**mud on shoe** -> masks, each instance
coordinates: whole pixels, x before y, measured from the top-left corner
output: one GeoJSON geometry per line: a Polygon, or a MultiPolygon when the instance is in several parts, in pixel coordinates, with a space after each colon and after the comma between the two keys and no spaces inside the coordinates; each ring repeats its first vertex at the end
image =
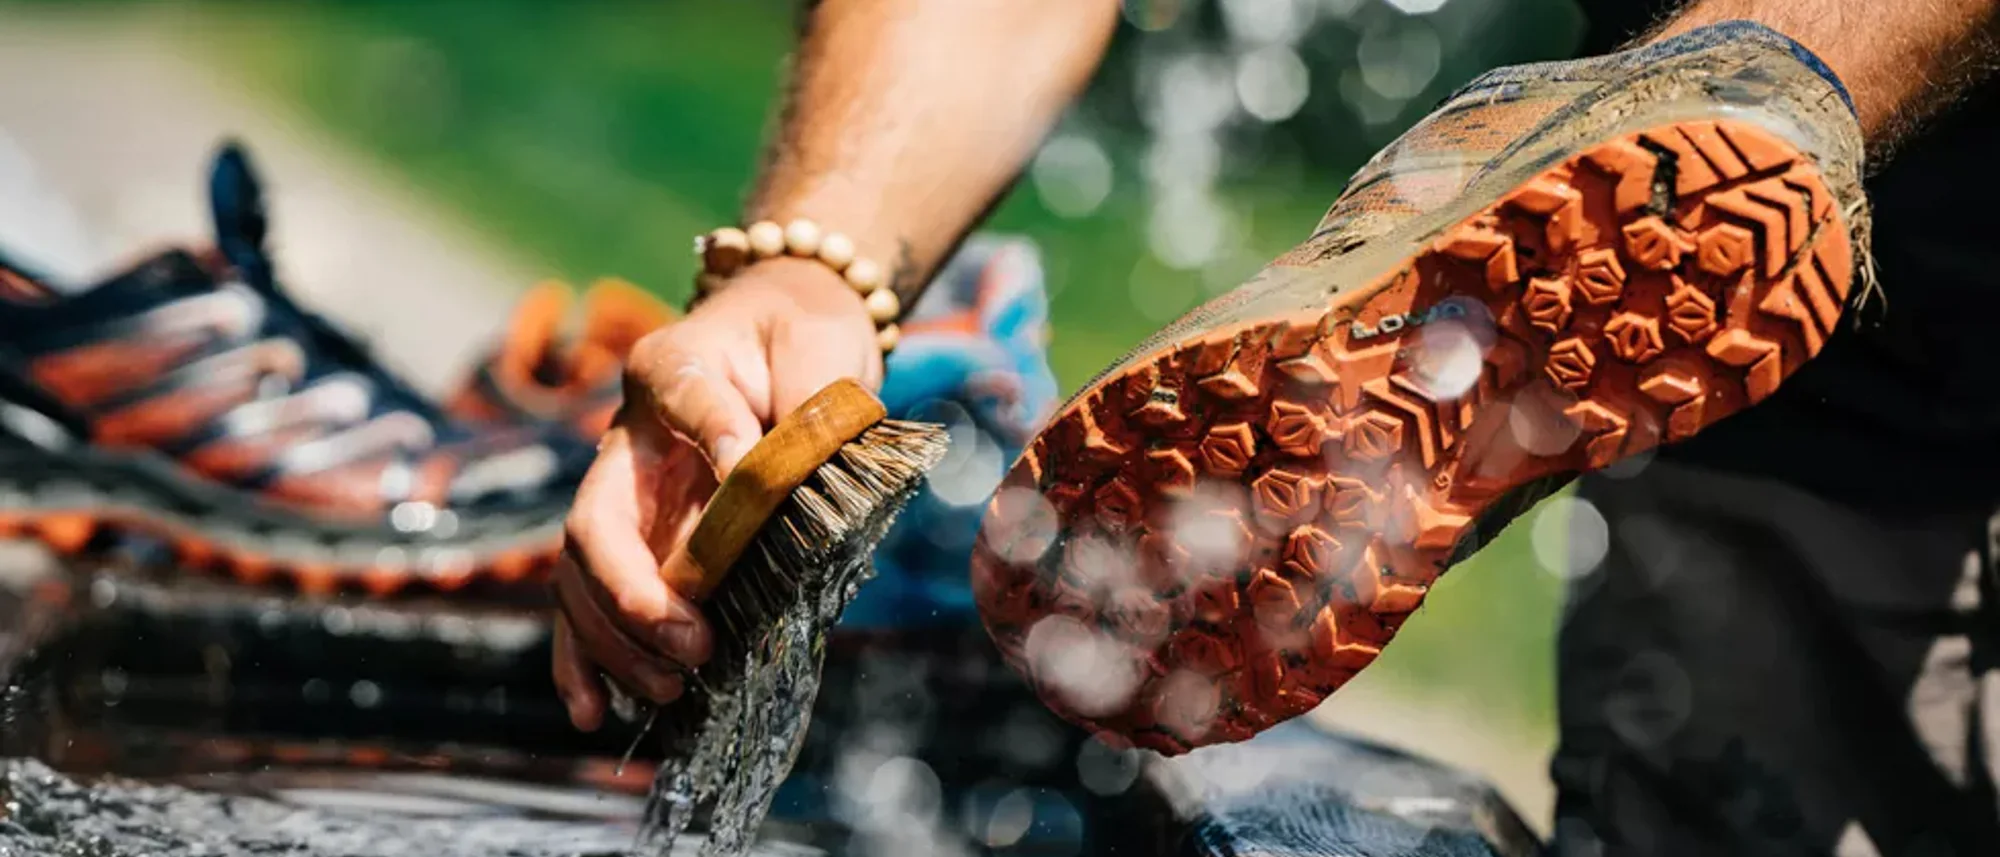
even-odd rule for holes
{"type": "Polygon", "coordinates": [[[554,430],[472,428],[450,418],[373,359],[358,341],[293,302],[276,282],[265,246],[261,196],[245,154],[230,146],[215,159],[210,188],[217,230],[215,250],[168,250],[91,286],[53,289],[26,270],[0,271],[0,423],[0,533],[32,536],[65,553],[136,543],[165,549],[174,567],[217,568],[244,582],[288,581],[309,593],[356,588],[383,595],[407,588],[453,590],[475,581],[519,582],[551,562],[561,543],[560,518],[592,454],[587,444],[554,430]]]}
{"type": "Polygon", "coordinates": [[[1249,736],[1310,709],[1374,660],[1442,572],[1574,475],[1689,436],[1767,397],[1824,344],[1854,293],[1856,248],[1865,240],[1859,131],[1842,86],[1802,48],[1766,28],[1735,22],[1601,59],[1500,69],[1473,82],[1363,167],[1310,238],[1239,289],[1197,309],[1138,347],[1072,397],[1014,466],[986,512],[972,578],[984,621],[1004,654],[1056,710],[1085,727],[1169,753],[1249,736]]]}

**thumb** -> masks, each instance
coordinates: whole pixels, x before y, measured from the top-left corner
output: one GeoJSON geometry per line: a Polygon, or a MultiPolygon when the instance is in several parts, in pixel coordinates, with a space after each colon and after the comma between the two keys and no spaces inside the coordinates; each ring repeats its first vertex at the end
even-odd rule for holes
{"type": "Polygon", "coordinates": [[[628,372],[626,385],[629,401],[637,401],[649,409],[660,426],[685,439],[702,451],[719,479],[733,469],[762,435],[762,426],[742,393],[707,361],[672,343],[641,372],[628,372]]]}

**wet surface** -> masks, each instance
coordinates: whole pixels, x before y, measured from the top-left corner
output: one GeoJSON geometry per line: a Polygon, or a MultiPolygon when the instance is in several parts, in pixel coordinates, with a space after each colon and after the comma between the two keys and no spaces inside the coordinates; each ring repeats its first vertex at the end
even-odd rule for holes
{"type": "MultiPolygon", "coordinates": [[[[515,608],[467,612],[462,605],[309,603],[192,580],[164,583],[106,569],[9,578],[0,593],[3,626],[17,631],[0,650],[11,678],[0,753],[41,758],[67,778],[33,762],[7,761],[15,826],[0,828],[0,850],[22,854],[293,853],[307,855],[501,854],[626,853],[640,847],[639,820],[656,759],[644,753],[619,770],[635,726],[582,735],[569,728],[546,680],[547,630],[515,608]]],[[[1160,809],[1127,780],[1086,789],[1077,774],[1085,737],[1054,719],[994,656],[981,630],[968,627],[916,637],[836,634],[826,646],[826,681],[791,777],[775,790],[773,818],[755,830],[758,854],[1157,854],[1128,845],[1132,833],[1164,828],[1128,820],[1160,809]]],[[[697,853],[702,840],[691,835],[669,853],[697,853]]]]}
{"type": "MultiPolygon", "coordinates": [[[[619,770],[636,727],[575,733],[546,684],[547,631],[516,607],[468,611],[463,605],[308,603],[189,580],[169,585],[108,570],[34,570],[0,551],[0,666],[11,679],[0,712],[0,857],[283,854],[304,857],[456,857],[462,855],[700,854],[705,838],[689,835],[664,853],[639,834],[656,759],[643,754],[619,770]]],[[[824,680],[793,769],[772,796],[771,818],[755,829],[753,855],[1120,855],[1276,853],[1485,855],[1483,836],[1518,845],[1518,821],[1485,785],[1439,766],[1295,725],[1243,745],[1210,748],[1176,761],[1104,747],[1053,716],[996,656],[977,627],[914,633],[837,633],[826,639],[824,680]]],[[[694,813],[693,831],[706,831],[709,817],[694,813]]]]}
{"type": "Polygon", "coordinates": [[[0,853],[11,855],[63,855],[67,857],[156,854],[218,855],[322,854],[426,857],[617,854],[630,848],[634,831],[629,823],[557,819],[508,814],[498,804],[465,800],[452,813],[414,800],[403,813],[384,812],[379,808],[316,808],[293,801],[119,781],[82,785],[34,761],[10,760],[0,765],[0,853]],[[407,812],[428,808],[436,814],[407,812]]]}

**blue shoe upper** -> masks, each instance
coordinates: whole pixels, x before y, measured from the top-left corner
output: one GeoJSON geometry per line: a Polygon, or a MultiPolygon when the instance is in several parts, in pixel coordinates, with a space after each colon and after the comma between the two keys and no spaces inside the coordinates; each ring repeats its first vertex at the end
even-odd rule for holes
{"type": "Polygon", "coordinates": [[[1035,249],[1022,240],[976,236],[946,265],[910,315],[902,345],[890,356],[881,397],[894,418],[944,423],[951,429],[952,450],[904,511],[876,554],[877,578],[866,585],[842,617],[844,628],[880,628],[977,622],[968,576],[972,548],[989,495],[1056,403],[1057,385],[1046,356],[1048,306],[1042,269],[1035,249]]]}

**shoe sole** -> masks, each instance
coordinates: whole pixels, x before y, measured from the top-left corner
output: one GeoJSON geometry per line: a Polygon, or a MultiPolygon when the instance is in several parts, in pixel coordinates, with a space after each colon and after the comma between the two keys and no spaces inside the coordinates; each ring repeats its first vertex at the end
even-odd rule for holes
{"type": "Polygon", "coordinates": [[[1788,142],[1746,122],[1692,121],[1659,125],[1578,150],[1434,237],[1365,288],[1338,292],[1321,308],[1211,327],[1124,361],[1069,402],[1014,466],[987,512],[974,562],[974,590],[995,642],[1058,711],[1082,726],[1168,753],[1245,737],[1310,709],[1370,663],[1470,540],[1482,515],[1511,494],[1553,476],[1599,469],[1661,443],[1681,440],[1765,397],[1820,348],[1840,317],[1851,285],[1852,252],[1841,214],[1812,160],[1788,142]]]}
{"type": "Polygon", "coordinates": [[[456,592],[479,584],[507,590],[531,585],[545,575],[561,549],[560,516],[529,516],[473,531],[434,513],[428,531],[401,532],[389,526],[348,525],[316,520],[210,485],[193,483],[153,458],[112,454],[84,458],[37,454],[0,456],[0,538],[32,538],[63,557],[86,556],[123,541],[153,545],[161,551],[145,560],[167,559],[173,571],[213,572],[245,585],[281,587],[316,597],[350,591],[375,597],[456,592]]]}

